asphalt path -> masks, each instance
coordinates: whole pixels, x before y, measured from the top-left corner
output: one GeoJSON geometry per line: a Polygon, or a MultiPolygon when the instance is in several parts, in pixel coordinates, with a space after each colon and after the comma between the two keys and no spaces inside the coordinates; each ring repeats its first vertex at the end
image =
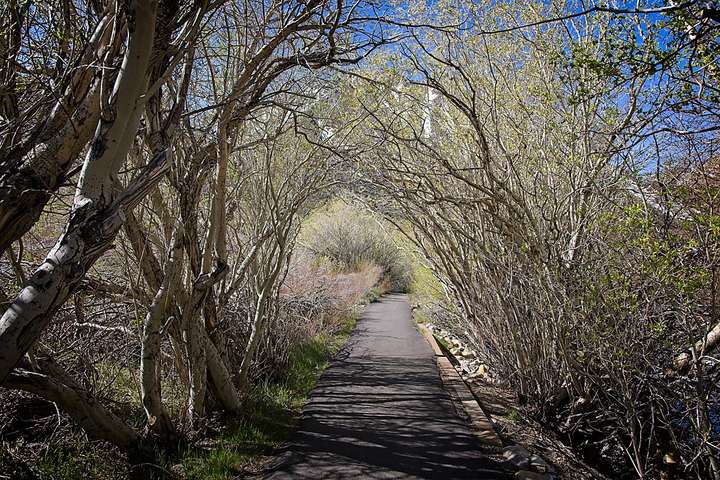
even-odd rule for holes
{"type": "Polygon", "coordinates": [[[464,421],[458,416],[447,392],[443,389],[432,350],[413,325],[410,308],[404,295],[391,295],[366,307],[347,345],[323,374],[304,409],[298,430],[276,460],[267,478],[272,480],[289,479],[416,479],[503,479],[512,477],[502,465],[483,454],[483,446],[464,421]]]}

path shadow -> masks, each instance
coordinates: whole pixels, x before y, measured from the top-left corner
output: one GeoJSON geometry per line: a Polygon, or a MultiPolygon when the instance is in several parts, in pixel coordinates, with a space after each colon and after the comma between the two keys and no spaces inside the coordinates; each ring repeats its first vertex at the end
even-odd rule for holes
{"type": "Polygon", "coordinates": [[[482,454],[483,446],[456,414],[450,398],[442,388],[433,357],[406,358],[365,355],[362,349],[366,346],[361,340],[348,348],[324,373],[306,406],[296,435],[281,453],[268,478],[274,479],[361,478],[493,479],[512,478],[503,465],[482,454]]]}

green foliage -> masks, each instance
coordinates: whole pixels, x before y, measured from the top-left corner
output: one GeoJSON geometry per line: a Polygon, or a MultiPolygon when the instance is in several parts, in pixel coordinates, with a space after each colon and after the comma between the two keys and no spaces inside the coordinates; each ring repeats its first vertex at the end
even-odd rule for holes
{"type": "Polygon", "coordinates": [[[366,303],[374,303],[380,300],[382,293],[382,291],[377,287],[373,287],[366,295],[364,299],[366,303]]]}
{"type": "Polygon", "coordinates": [[[441,300],[443,296],[441,284],[433,274],[431,269],[417,260],[415,264],[412,277],[412,282],[410,286],[410,292],[414,303],[418,304],[433,301],[441,300]]]}
{"type": "Polygon", "coordinates": [[[335,264],[338,269],[356,271],[361,269],[364,264],[371,264],[382,268],[384,276],[390,284],[390,290],[404,292],[409,290],[413,280],[413,267],[409,257],[401,248],[400,242],[389,233],[385,224],[376,216],[353,205],[339,200],[319,211],[307,221],[303,228],[302,243],[321,259],[327,259],[335,264]]]}
{"type": "Polygon", "coordinates": [[[451,348],[451,346],[447,343],[445,339],[437,335],[434,335],[434,337],[440,347],[444,350],[449,352],[451,348]]]}
{"type": "Polygon", "coordinates": [[[112,480],[124,477],[124,466],[119,466],[106,456],[103,449],[93,448],[93,444],[80,444],[79,448],[68,448],[60,447],[50,448],[38,461],[34,469],[39,480],[76,480],[80,478],[98,480],[112,480]]]}
{"type": "Polygon", "coordinates": [[[507,418],[507,419],[513,422],[517,422],[521,420],[523,418],[522,417],[520,413],[517,409],[513,408],[512,408],[508,411],[507,418]]]}

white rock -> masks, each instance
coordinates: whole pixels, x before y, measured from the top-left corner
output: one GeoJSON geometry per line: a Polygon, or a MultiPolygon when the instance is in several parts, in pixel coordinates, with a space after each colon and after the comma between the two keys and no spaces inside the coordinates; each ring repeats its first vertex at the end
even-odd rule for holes
{"type": "Polygon", "coordinates": [[[526,469],[530,467],[530,457],[531,455],[529,451],[522,447],[517,445],[504,448],[503,455],[505,459],[506,459],[516,467],[520,469],[526,469]]]}
{"type": "Polygon", "coordinates": [[[530,466],[535,470],[541,473],[546,473],[551,471],[551,468],[547,462],[541,457],[533,454],[530,458],[530,466]]]}

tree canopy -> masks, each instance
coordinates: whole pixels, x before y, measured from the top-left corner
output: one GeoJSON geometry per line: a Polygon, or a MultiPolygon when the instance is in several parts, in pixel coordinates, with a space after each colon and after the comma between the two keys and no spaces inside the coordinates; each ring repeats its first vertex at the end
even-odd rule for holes
{"type": "Polygon", "coordinates": [[[720,5],[713,1],[529,1],[241,0],[7,0],[0,7],[0,396],[22,403],[33,397],[52,403],[91,437],[108,442],[136,463],[201,436],[215,411],[242,418],[257,385],[286,371],[295,348],[316,334],[339,332],[353,305],[374,291],[409,290],[422,316],[458,333],[479,352],[491,378],[514,391],[530,414],[574,444],[604,452],[598,468],[619,478],[720,478],[720,323],[717,292],[720,233],[717,133],[720,129],[720,5]]]}

